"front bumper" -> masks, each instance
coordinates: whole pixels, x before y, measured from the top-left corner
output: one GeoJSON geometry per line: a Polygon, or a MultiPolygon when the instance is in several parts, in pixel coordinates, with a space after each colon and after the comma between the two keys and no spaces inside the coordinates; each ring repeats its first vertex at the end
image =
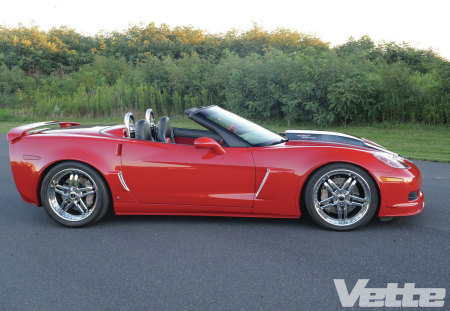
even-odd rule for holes
{"type": "Polygon", "coordinates": [[[395,169],[389,173],[383,173],[377,174],[376,178],[380,189],[380,195],[381,199],[380,204],[379,217],[408,216],[420,213],[424,207],[424,195],[421,189],[422,183],[422,179],[420,171],[412,162],[404,161],[411,167],[408,169],[395,169]],[[417,197],[412,200],[408,196],[413,192],[417,192],[417,197]],[[392,181],[385,181],[387,180],[394,180],[392,181]]]}
{"type": "Polygon", "coordinates": [[[425,205],[423,192],[419,190],[419,194],[417,199],[413,201],[409,201],[405,203],[399,203],[388,206],[382,209],[380,208],[379,217],[383,217],[404,216],[409,216],[414,215],[419,213],[423,210],[425,205]]]}

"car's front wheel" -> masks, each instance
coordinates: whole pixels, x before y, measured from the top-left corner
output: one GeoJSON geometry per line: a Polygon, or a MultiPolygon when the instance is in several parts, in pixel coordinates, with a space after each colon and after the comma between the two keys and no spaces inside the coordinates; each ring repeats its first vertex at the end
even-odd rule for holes
{"type": "Polygon", "coordinates": [[[72,161],[67,162],[63,162],[50,169],[43,179],[40,190],[42,203],[46,211],[52,219],[63,225],[71,227],[79,227],[94,223],[103,217],[109,208],[110,204],[110,195],[106,183],[97,171],[85,164],[72,161]]]}
{"type": "Polygon", "coordinates": [[[377,188],[374,181],[368,173],[359,167],[350,164],[342,163],[338,163],[325,166],[319,169],[312,174],[306,186],[305,193],[305,202],[307,210],[314,221],[325,228],[337,230],[348,230],[363,226],[369,222],[373,217],[377,211],[379,199],[377,188]]]}

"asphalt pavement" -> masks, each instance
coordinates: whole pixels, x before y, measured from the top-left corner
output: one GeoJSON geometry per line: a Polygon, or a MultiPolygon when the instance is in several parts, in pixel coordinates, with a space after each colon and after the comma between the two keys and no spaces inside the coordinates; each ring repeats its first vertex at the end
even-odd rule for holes
{"type": "Polygon", "coordinates": [[[387,283],[414,282],[416,287],[444,287],[448,290],[444,310],[450,308],[450,164],[416,161],[424,177],[423,191],[426,197],[426,208],[417,216],[396,218],[388,223],[375,219],[364,228],[349,232],[336,232],[324,230],[316,225],[307,217],[299,220],[230,218],[222,217],[108,216],[100,222],[87,228],[71,229],[60,226],[50,219],[42,208],[35,207],[22,201],[15,187],[9,164],[8,147],[5,135],[0,136],[0,310],[312,310],[342,310],[333,279],[345,279],[350,291],[358,279],[370,279],[368,287],[386,287],[387,283]]]}

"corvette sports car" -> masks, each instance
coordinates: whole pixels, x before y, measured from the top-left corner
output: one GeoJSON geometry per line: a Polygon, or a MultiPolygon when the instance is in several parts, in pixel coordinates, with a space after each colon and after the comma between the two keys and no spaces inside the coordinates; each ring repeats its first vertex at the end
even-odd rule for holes
{"type": "Polygon", "coordinates": [[[11,168],[17,188],[25,201],[44,208],[50,217],[65,226],[76,227],[91,224],[101,219],[111,207],[117,215],[189,215],[251,217],[297,218],[307,211],[316,223],[328,229],[346,230],[364,226],[375,216],[383,218],[418,214],[424,208],[424,196],[421,190],[422,179],[419,169],[411,162],[370,141],[334,132],[289,130],[279,135],[217,106],[189,108],[185,113],[191,120],[199,124],[203,129],[176,128],[171,126],[169,118],[164,115],[156,125],[154,112],[148,108],[144,118],[136,122],[132,113],[127,113],[123,125],[84,127],[77,123],[52,121],[30,124],[14,128],[8,134],[11,168]]]}

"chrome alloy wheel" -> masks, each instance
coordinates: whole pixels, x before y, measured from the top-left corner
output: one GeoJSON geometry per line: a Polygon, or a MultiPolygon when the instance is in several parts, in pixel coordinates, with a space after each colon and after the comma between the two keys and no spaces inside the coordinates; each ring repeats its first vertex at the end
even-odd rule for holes
{"type": "Polygon", "coordinates": [[[91,176],[82,170],[69,168],[60,171],[52,177],[47,188],[47,195],[50,206],[57,216],[67,221],[80,221],[86,219],[95,209],[97,205],[97,201],[98,197],[96,184],[91,176]]]}
{"type": "Polygon", "coordinates": [[[360,175],[351,170],[343,169],[339,169],[328,172],[319,178],[315,184],[313,190],[313,203],[318,215],[325,221],[330,224],[338,226],[348,226],[357,222],[365,216],[370,207],[371,201],[371,195],[370,188],[366,180],[360,175]]]}

